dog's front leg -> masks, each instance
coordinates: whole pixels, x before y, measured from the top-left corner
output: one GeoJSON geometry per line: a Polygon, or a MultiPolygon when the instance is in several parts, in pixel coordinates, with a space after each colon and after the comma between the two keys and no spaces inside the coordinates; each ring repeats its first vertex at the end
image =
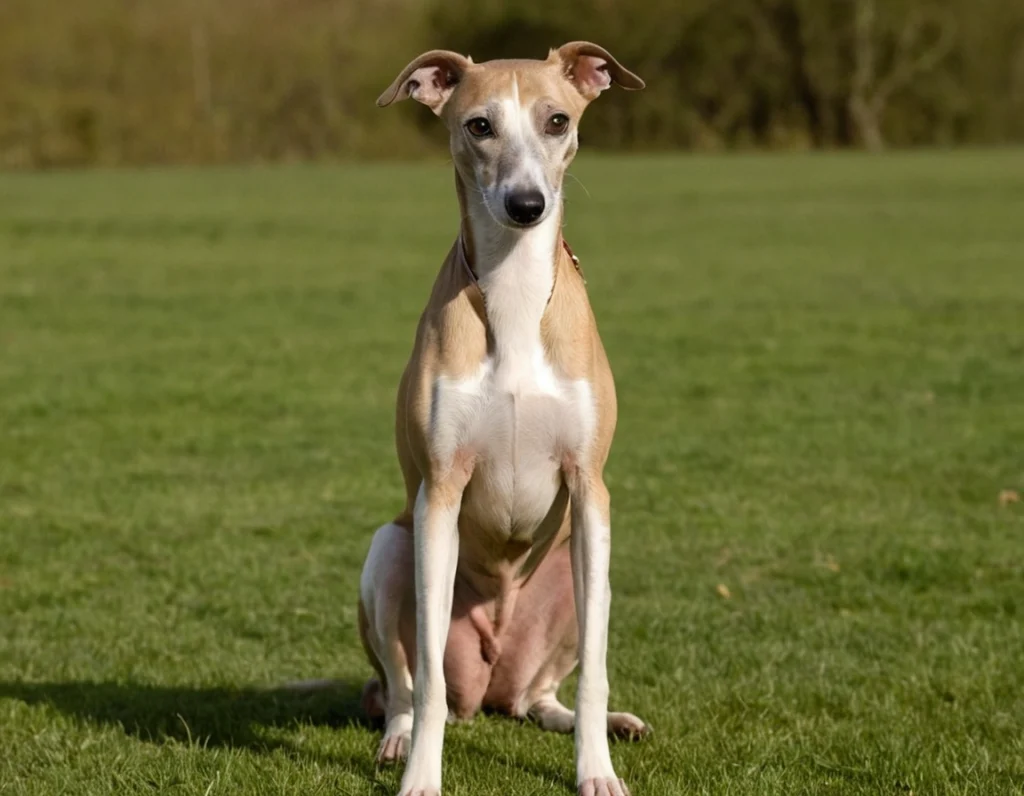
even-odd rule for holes
{"type": "Polygon", "coordinates": [[[607,711],[609,691],[606,658],[611,593],[609,579],[610,543],[610,502],[607,490],[601,478],[589,479],[585,473],[575,472],[568,477],[572,507],[571,549],[574,590],[580,638],[580,669],[576,705],[575,746],[579,796],[629,796],[629,789],[616,775],[611,761],[607,735],[607,711]]]}
{"type": "Polygon", "coordinates": [[[439,796],[441,787],[442,746],[447,715],[446,685],[443,668],[443,658],[450,623],[455,575],[458,556],[458,517],[464,483],[449,483],[421,485],[415,506],[414,521],[415,592],[416,602],[416,666],[414,682],[414,715],[410,754],[402,780],[399,796],[439,796]]]}

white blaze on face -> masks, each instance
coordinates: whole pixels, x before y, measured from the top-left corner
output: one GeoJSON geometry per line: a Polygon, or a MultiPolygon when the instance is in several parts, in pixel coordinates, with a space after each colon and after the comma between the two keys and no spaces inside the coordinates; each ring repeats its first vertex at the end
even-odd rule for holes
{"type": "Polygon", "coordinates": [[[512,191],[538,190],[544,195],[546,216],[556,201],[545,173],[545,150],[536,127],[532,107],[523,106],[516,77],[513,73],[509,94],[498,101],[499,113],[499,127],[502,143],[497,183],[494,187],[493,206],[504,212],[505,197],[512,191]]]}

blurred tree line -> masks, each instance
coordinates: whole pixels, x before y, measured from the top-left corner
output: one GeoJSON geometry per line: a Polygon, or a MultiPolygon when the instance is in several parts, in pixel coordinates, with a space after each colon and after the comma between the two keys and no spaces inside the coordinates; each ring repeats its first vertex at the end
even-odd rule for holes
{"type": "Polygon", "coordinates": [[[440,46],[468,53],[478,61],[505,56],[545,57],[548,47],[581,37],[601,43],[649,83],[640,94],[611,91],[589,110],[583,136],[587,145],[621,149],[802,148],[990,144],[1024,140],[1024,0],[516,0],[152,0],[0,0],[0,167],[37,167],[90,164],[253,161],[338,156],[414,155],[438,149],[445,136],[424,108],[380,111],[373,101],[404,64],[422,50],[440,46]]]}

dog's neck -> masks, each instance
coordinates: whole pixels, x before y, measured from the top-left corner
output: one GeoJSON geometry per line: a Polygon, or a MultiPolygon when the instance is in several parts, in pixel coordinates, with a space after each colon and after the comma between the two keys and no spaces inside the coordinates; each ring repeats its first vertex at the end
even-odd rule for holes
{"type": "Polygon", "coordinates": [[[462,242],[465,257],[483,295],[488,327],[493,341],[493,352],[498,364],[529,361],[541,348],[541,321],[554,288],[556,263],[561,239],[561,207],[556,207],[542,223],[526,229],[511,229],[497,222],[486,207],[479,192],[473,186],[466,187],[458,177],[460,207],[463,219],[462,242]]]}

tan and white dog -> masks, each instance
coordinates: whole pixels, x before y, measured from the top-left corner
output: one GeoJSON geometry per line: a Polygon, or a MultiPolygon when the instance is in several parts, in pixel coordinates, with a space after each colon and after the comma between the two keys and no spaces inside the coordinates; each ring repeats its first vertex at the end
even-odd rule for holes
{"type": "Polygon", "coordinates": [[[613,84],[637,90],[645,84],[603,49],[591,43],[574,42],[552,51],[546,60],[498,60],[478,64],[452,51],[430,51],[410,62],[378,100],[380,107],[410,97],[430,107],[449,128],[462,221],[461,233],[444,262],[421,320],[397,396],[396,445],[408,497],[402,514],[375,533],[361,577],[359,615],[362,640],[379,678],[366,684],[365,709],[386,721],[377,761],[408,759],[399,796],[433,796],[440,793],[445,720],[469,718],[484,707],[535,720],[543,729],[575,734],[577,784],[582,796],[625,796],[629,790],[613,771],[607,734],[635,738],[649,732],[643,721],[628,713],[608,713],[606,654],[610,602],[609,568],[610,540],[609,494],[602,477],[617,418],[614,382],[579,271],[561,235],[563,175],[577,150],[577,125],[588,103],[613,84]],[[575,714],[557,700],[557,688],[581,660],[575,714]]]}

